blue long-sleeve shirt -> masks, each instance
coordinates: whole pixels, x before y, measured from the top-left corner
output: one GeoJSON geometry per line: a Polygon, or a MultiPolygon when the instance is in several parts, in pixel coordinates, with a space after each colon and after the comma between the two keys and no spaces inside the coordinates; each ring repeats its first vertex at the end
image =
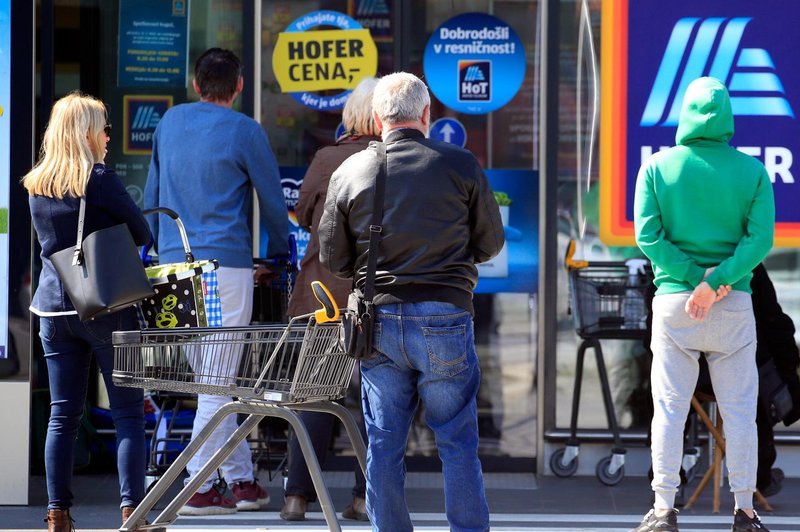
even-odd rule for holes
{"type": "MultiPolygon", "coordinates": [[[[288,217],[277,164],[264,131],[258,123],[241,113],[214,103],[196,102],[174,106],[162,118],[154,134],[151,161],[144,194],[144,208],[167,207],[177,212],[186,228],[189,243],[196,259],[217,259],[222,266],[243,268],[252,267],[253,246],[250,220],[253,188],[258,198],[261,222],[268,234],[268,257],[288,254],[288,217]]],[[[147,217],[155,236],[160,263],[184,262],[185,255],[176,224],[164,215],[147,217]]]]}

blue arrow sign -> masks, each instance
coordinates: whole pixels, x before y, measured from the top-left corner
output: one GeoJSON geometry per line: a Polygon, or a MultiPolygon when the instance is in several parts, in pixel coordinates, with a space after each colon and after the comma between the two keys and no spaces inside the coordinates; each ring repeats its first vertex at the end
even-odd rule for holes
{"type": "Polygon", "coordinates": [[[465,127],[458,120],[451,118],[441,118],[432,123],[430,130],[430,138],[454,144],[465,148],[467,137],[465,127]]]}
{"type": "Polygon", "coordinates": [[[336,142],[340,138],[346,133],[343,122],[340,122],[335,131],[335,138],[336,142]]]}

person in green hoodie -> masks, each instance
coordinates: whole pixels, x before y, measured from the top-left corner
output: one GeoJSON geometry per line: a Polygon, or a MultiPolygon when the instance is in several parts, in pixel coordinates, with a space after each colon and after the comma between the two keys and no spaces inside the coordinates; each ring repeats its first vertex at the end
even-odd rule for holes
{"type": "Polygon", "coordinates": [[[653,306],[651,385],[655,411],[652,423],[652,447],[654,506],[634,532],[678,532],[674,499],[680,483],[679,473],[683,450],[683,428],[697,381],[700,355],[706,357],[721,416],[725,420],[729,482],[735,500],[733,532],[766,531],[752,507],[753,495],[756,489],[757,437],[755,420],[758,391],[758,373],[755,359],[756,333],[750,290],[751,271],[763,260],[773,245],[775,210],[771,181],[761,162],[728,146],[735,129],[728,90],[720,80],[704,76],[690,83],[685,93],[674,147],[655,154],[644,162],[637,177],[634,204],[634,222],[637,245],[653,264],[656,288],[653,306]]]}

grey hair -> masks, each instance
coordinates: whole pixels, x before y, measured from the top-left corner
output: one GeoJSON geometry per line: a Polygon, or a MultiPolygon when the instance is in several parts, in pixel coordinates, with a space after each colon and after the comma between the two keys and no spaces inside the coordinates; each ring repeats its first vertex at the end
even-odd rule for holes
{"type": "Polygon", "coordinates": [[[396,124],[406,122],[416,121],[422,118],[425,107],[430,105],[430,96],[427,88],[423,81],[413,74],[404,72],[396,72],[381,78],[375,88],[372,101],[372,107],[382,122],[389,124],[396,124]]]}
{"type": "Polygon", "coordinates": [[[342,120],[345,131],[347,135],[357,134],[364,135],[379,136],[380,132],[373,119],[372,112],[372,102],[373,92],[378,80],[373,77],[368,77],[361,80],[349,96],[343,110],[342,120]]]}

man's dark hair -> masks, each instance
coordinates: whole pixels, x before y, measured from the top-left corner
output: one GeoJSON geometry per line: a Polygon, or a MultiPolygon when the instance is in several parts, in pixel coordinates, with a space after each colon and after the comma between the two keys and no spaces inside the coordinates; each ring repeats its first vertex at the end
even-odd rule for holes
{"type": "Polygon", "coordinates": [[[200,94],[203,99],[214,101],[227,101],[231,99],[236,91],[238,80],[242,73],[242,65],[240,60],[232,51],[219,48],[211,48],[203,53],[198,59],[195,65],[195,79],[200,90],[200,94]]]}

